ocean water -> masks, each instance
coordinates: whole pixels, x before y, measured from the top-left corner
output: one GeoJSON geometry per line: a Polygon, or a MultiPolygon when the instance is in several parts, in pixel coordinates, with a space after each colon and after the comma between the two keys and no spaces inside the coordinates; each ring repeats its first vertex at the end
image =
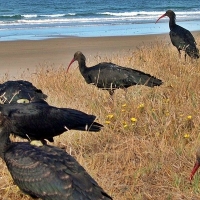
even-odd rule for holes
{"type": "Polygon", "coordinates": [[[199,0],[188,1],[178,0],[172,0],[168,1],[160,0],[103,0],[78,0],[74,1],[68,0],[12,0],[7,1],[0,0],[0,41],[19,40],[37,40],[50,38],[67,37],[86,37],[109,36],[141,35],[148,34],[157,34],[169,32],[168,21],[170,20],[166,17],[162,19],[156,25],[155,22],[159,16],[165,13],[166,10],[171,9],[176,13],[177,24],[183,26],[191,31],[200,30],[200,4],[199,0]]]}

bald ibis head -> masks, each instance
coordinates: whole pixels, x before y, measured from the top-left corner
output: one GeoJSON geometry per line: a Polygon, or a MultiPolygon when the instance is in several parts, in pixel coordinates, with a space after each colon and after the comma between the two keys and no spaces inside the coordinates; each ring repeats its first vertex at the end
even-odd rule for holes
{"type": "Polygon", "coordinates": [[[81,62],[82,59],[85,63],[86,59],[82,52],[78,51],[74,54],[74,56],[69,65],[68,64],[67,73],[72,63],[75,61],[81,62]]]}
{"type": "Polygon", "coordinates": [[[200,147],[199,147],[196,153],[196,162],[194,166],[190,176],[190,180],[194,179],[193,178],[193,177],[200,166],[200,147]]]}
{"type": "Polygon", "coordinates": [[[166,16],[167,16],[171,19],[175,21],[176,17],[175,13],[171,10],[167,10],[165,14],[161,15],[157,20],[156,23],[162,18],[166,16]]]}

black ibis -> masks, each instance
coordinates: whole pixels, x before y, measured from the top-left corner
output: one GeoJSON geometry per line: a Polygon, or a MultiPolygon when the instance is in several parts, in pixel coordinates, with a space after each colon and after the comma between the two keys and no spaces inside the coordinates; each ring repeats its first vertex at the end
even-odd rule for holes
{"type": "Polygon", "coordinates": [[[0,102],[1,104],[16,103],[28,103],[32,101],[36,101],[40,100],[42,101],[46,99],[47,97],[47,95],[43,93],[40,89],[38,89],[30,82],[22,80],[16,80],[14,81],[9,81],[5,82],[2,84],[0,84],[0,102]]]}
{"type": "Polygon", "coordinates": [[[192,180],[194,175],[200,166],[200,146],[197,150],[196,155],[196,162],[194,166],[190,176],[190,180],[192,180]]]}
{"type": "MultiPolygon", "coordinates": [[[[76,160],[64,150],[57,147],[52,146],[48,145],[39,146],[32,145],[28,142],[11,142],[9,136],[9,131],[5,128],[11,123],[9,118],[4,116],[0,116],[0,157],[4,160],[11,175],[13,179],[15,184],[19,187],[22,192],[29,195],[33,198],[40,198],[44,200],[107,200],[112,199],[98,184],[76,160]]],[[[39,131],[36,135],[40,135],[39,131]]]]}
{"type": "Polygon", "coordinates": [[[194,38],[190,31],[176,24],[176,17],[175,13],[171,10],[167,10],[166,13],[159,17],[156,23],[162,18],[166,16],[168,16],[170,20],[169,19],[169,23],[170,33],[169,33],[171,40],[172,44],[176,47],[179,53],[179,58],[181,54],[180,50],[186,51],[185,52],[185,61],[186,59],[186,54],[190,56],[191,58],[198,59],[199,57],[199,51],[196,45],[195,39],[194,38]]]}
{"type": "Polygon", "coordinates": [[[87,114],[78,110],[67,108],[59,108],[51,106],[46,103],[42,102],[33,102],[31,103],[21,104],[15,103],[17,104],[4,104],[0,105],[0,116],[6,116],[10,122],[7,128],[12,133],[17,136],[31,140],[39,140],[43,141],[46,139],[53,143],[53,137],[59,135],[68,130],[92,131],[97,132],[104,126],[94,121],[97,116],[87,114]]]}
{"type": "Polygon", "coordinates": [[[78,61],[80,71],[85,80],[88,84],[92,84],[99,88],[106,90],[108,90],[110,95],[114,95],[114,90],[120,88],[124,89],[134,85],[144,85],[149,87],[160,86],[162,83],[162,81],[151,75],[134,69],[123,67],[117,65],[112,63],[104,62],[98,64],[92,67],[87,67],[86,64],[86,59],[82,52],[78,51],[74,54],[74,57],[70,63],[67,69],[67,73],[73,61],[78,61]]]}

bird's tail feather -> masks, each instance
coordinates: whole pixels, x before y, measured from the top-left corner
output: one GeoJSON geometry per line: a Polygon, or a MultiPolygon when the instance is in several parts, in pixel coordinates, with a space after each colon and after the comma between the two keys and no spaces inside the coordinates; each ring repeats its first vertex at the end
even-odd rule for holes
{"type": "Polygon", "coordinates": [[[191,58],[198,59],[200,57],[199,52],[199,50],[197,48],[190,45],[185,49],[185,51],[191,58]]]}
{"type": "Polygon", "coordinates": [[[151,75],[138,70],[133,70],[133,76],[131,77],[136,84],[139,85],[144,85],[150,87],[159,86],[163,84],[162,80],[159,79],[151,75]]]}
{"type": "Polygon", "coordinates": [[[104,126],[102,124],[95,122],[93,123],[89,126],[87,131],[91,131],[96,132],[100,131],[104,126]]]}
{"type": "Polygon", "coordinates": [[[163,84],[162,80],[159,79],[155,77],[151,76],[149,79],[148,78],[145,84],[145,85],[150,87],[159,86],[163,84]]]}
{"type": "Polygon", "coordinates": [[[72,129],[74,130],[84,131],[95,132],[99,132],[104,126],[102,124],[95,122],[93,122],[93,123],[89,125],[89,124],[84,125],[86,126],[79,126],[72,129]]]}
{"type": "Polygon", "coordinates": [[[138,79],[137,82],[138,85],[144,85],[150,87],[159,86],[163,84],[162,80],[159,79],[155,77],[150,75],[151,74],[139,73],[141,74],[137,77],[135,76],[136,79],[138,79]]]}

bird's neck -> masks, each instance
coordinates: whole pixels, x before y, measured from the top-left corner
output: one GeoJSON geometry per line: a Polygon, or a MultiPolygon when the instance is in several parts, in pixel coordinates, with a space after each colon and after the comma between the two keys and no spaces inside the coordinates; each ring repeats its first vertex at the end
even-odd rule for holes
{"type": "Polygon", "coordinates": [[[7,129],[3,128],[0,128],[0,156],[3,160],[4,158],[4,154],[6,150],[11,143],[10,139],[9,137],[10,133],[7,129]]]}
{"type": "Polygon", "coordinates": [[[170,18],[169,25],[170,30],[175,26],[176,26],[175,18],[170,18]]]}
{"type": "Polygon", "coordinates": [[[83,74],[87,68],[86,64],[85,59],[80,59],[78,60],[79,66],[79,67],[81,74],[83,74]]]}

